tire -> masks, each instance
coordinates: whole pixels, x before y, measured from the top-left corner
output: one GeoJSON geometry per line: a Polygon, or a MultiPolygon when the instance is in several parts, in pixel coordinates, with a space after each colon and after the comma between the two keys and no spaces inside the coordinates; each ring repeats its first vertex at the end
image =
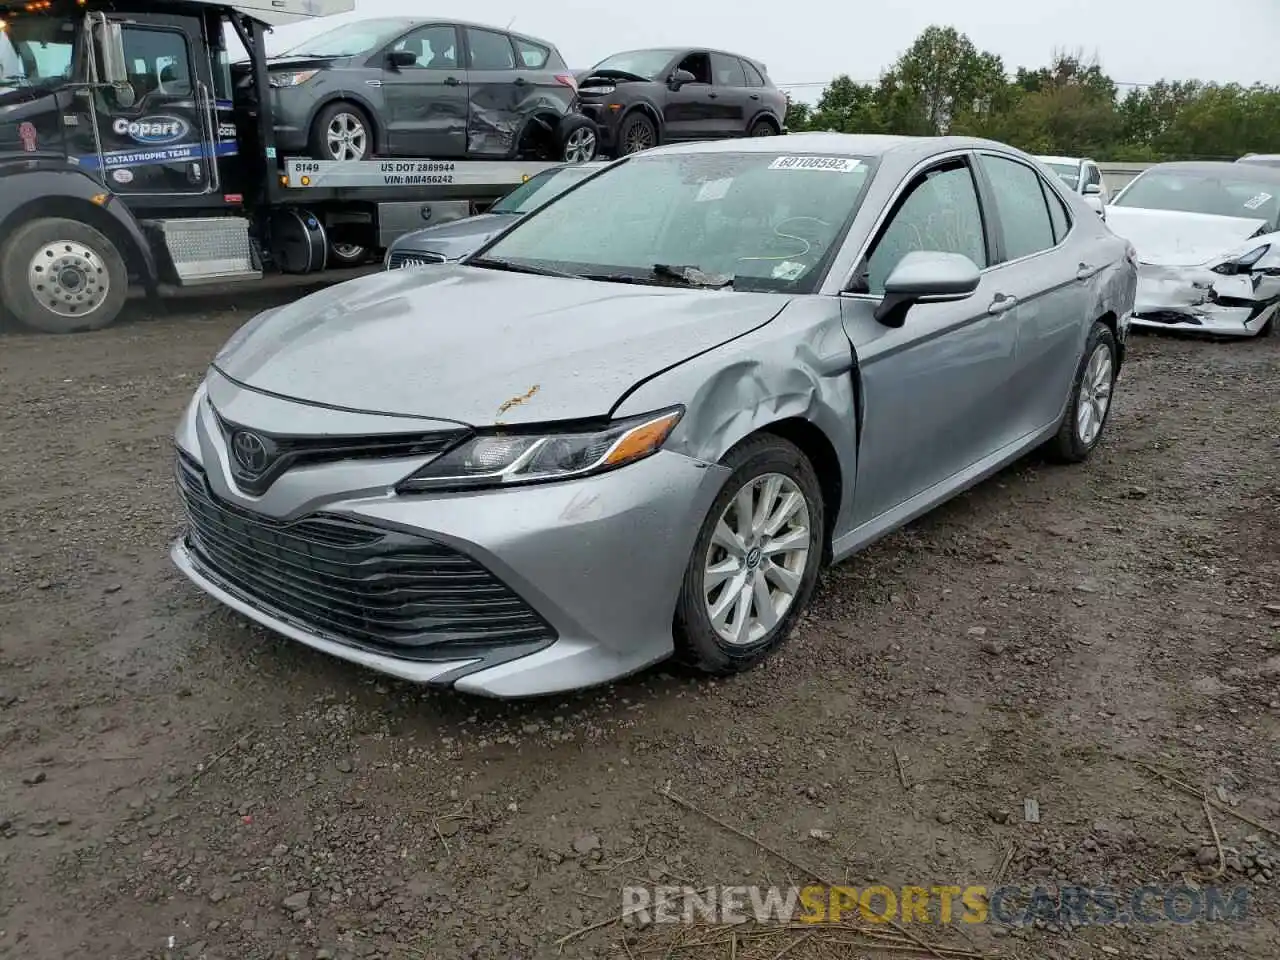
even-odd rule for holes
{"type": "MultiPolygon", "coordinates": [[[[782,645],[812,597],[822,560],[825,531],[824,505],[820,487],[812,465],[799,448],[782,438],[762,433],[744,441],[728,453],[722,462],[732,473],[711,506],[699,532],[683,580],[673,624],[678,657],[688,665],[711,675],[730,675],[762,662],[782,645]],[[736,624],[746,625],[745,639],[731,641],[717,629],[710,607],[734,594],[737,581],[749,588],[756,581],[753,568],[767,587],[780,585],[767,574],[771,561],[751,542],[742,559],[746,565],[706,591],[708,565],[732,561],[730,555],[717,541],[717,530],[722,520],[732,529],[737,526],[735,501],[743,490],[772,490],[775,486],[786,496],[799,494],[807,513],[807,537],[801,541],[807,550],[803,556],[779,554],[796,587],[774,623],[751,614],[759,613],[754,596],[743,617],[740,605],[731,603],[722,623],[730,633],[736,624]]],[[[780,597],[771,597],[776,615],[780,597]]],[[[790,520],[781,530],[791,528],[790,520]]]]}
{"type": "Polygon", "coordinates": [[[771,121],[762,118],[757,120],[750,129],[749,134],[750,137],[757,137],[774,136],[778,135],[778,130],[771,121]]]}
{"type": "Polygon", "coordinates": [[[1057,433],[1046,445],[1046,451],[1052,459],[1062,463],[1079,463],[1087,459],[1102,437],[1111,411],[1114,388],[1118,372],[1117,367],[1118,347],[1112,331],[1103,323],[1095,322],[1091,329],[1073,381],[1070,399],[1057,433]],[[1080,417],[1085,403],[1089,403],[1093,412],[1089,430],[1084,430],[1080,417]]]}
{"type": "Polygon", "coordinates": [[[559,122],[556,133],[557,157],[561,162],[572,163],[591,162],[597,158],[599,150],[599,139],[596,124],[587,117],[572,115],[565,117],[559,122]]]}
{"type": "Polygon", "coordinates": [[[52,334],[63,334],[104,328],[117,317],[127,298],[128,272],[123,257],[107,236],[83,222],[62,218],[41,218],[19,227],[0,248],[0,299],[9,313],[25,327],[52,334]]]}
{"type": "Polygon", "coordinates": [[[357,266],[370,259],[370,251],[367,247],[355,244],[330,242],[328,252],[328,266],[339,268],[357,266]]]}
{"type": "Polygon", "coordinates": [[[309,153],[312,159],[323,160],[360,160],[372,158],[374,151],[374,131],[367,114],[358,106],[352,103],[340,101],[329,105],[320,111],[312,123],[309,140],[309,153]]]}
{"type": "Polygon", "coordinates": [[[637,110],[625,117],[618,132],[617,147],[616,151],[618,156],[628,155],[658,145],[658,133],[654,122],[645,114],[637,110]]]}

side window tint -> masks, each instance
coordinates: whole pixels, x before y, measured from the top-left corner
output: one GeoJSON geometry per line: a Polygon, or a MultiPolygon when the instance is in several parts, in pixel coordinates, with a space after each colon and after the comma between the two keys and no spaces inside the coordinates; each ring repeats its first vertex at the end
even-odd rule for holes
{"type": "Polygon", "coordinates": [[[758,70],[749,61],[741,60],[740,62],[745,74],[747,86],[752,87],[764,87],[765,83],[763,78],[758,70]]]}
{"type": "Polygon", "coordinates": [[[511,70],[515,68],[515,60],[512,47],[506,35],[484,30],[468,28],[467,38],[470,49],[470,69],[486,71],[511,70]]]}
{"type": "Polygon", "coordinates": [[[742,66],[736,57],[712,53],[710,59],[715,86],[732,87],[744,87],[748,84],[742,66]]]}
{"type": "Polygon", "coordinates": [[[994,195],[996,209],[1005,242],[1005,260],[1015,260],[1050,248],[1055,245],[1054,232],[1039,175],[1028,166],[1009,159],[984,154],[980,156],[980,162],[990,181],[994,195]]]}
{"type": "Polygon", "coordinates": [[[522,68],[539,70],[545,67],[550,56],[550,52],[546,47],[518,38],[514,39],[522,68]]]}
{"type": "Polygon", "coordinates": [[[452,26],[437,25],[423,28],[408,35],[394,45],[393,49],[399,51],[407,50],[415,54],[417,60],[413,67],[431,69],[457,69],[458,65],[456,32],[452,26]]]}
{"type": "Polygon", "coordinates": [[[1071,217],[1064,203],[1055,191],[1046,185],[1044,191],[1048,201],[1049,209],[1055,241],[1059,243],[1064,239],[1071,227],[1071,217]]]}
{"type": "Polygon", "coordinates": [[[1093,185],[1101,185],[1102,180],[1099,168],[1095,166],[1091,165],[1087,168],[1087,176],[1086,183],[1093,185]]]}
{"type": "Polygon", "coordinates": [[[956,164],[928,172],[914,184],[877,240],[868,259],[866,279],[869,293],[883,295],[885,282],[896,265],[908,252],[921,251],[959,253],[968,257],[981,268],[987,266],[984,228],[972,174],[964,164],[956,164]]]}

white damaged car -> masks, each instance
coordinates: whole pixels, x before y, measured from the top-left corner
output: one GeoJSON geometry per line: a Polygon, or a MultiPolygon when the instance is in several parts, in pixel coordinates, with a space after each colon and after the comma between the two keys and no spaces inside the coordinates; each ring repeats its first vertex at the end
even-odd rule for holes
{"type": "Polygon", "coordinates": [[[1254,336],[1273,331],[1280,308],[1280,168],[1224,162],[1179,162],[1154,165],[1129,183],[1107,208],[1106,223],[1114,233],[1130,241],[1136,250],[1140,268],[1133,326],[1228,336],[1254,336]]]}

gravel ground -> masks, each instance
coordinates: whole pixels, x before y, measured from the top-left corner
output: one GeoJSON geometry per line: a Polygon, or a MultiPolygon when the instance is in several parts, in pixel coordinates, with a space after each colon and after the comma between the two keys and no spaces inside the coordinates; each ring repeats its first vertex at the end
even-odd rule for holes
{"type": "Polygon", "coordinates": [[[277,291],[254,303],[187,300],[155,316],[140,306],[111,330],[64,339],[0,336],[0,953],[13,958],[529,958],[557,956],[766,958],[964,956],[938,947],[1026,958],[1276,958],[1280,936],[1280,338],[1222,345],[1140,336],[1122,378],[1109,434],[1089,465],[1062,469],[1029,459],[826,575],[814,608],[784,652],[761,670],[714,684],[668,667],[583,695],[512,705],[415,690],[279,640],[202,597],[170,568],[165,548],[179,528],[168,446],[172,425],[218,344],[277,291]],[[1023,884],[1223,884],[1248,890],[1247,916],[1238,922],[1103,926],[912,925],[933,953],[886,925],[803,931],[616,924],[624,884],[802,884],[808,875],[854,885],[1023,884]],[[1154,776],[1156,768],[1212,798],[1212,807],[1154,776]],[[1025,799],[1038,800],[1039,822],[1024,821],[1025,799]]]}

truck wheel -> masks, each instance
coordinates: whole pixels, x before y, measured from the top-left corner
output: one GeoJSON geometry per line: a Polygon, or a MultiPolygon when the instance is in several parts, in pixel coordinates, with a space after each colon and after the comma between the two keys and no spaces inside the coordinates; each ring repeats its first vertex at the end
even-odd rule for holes
{"type": "Polygon", "coordinates": [[[0,251],[0,299],[11,314],[26,327],[49,333],[60,334],[103,328],[115,319],[127,298],[128,274],[124,259],[110,240],[96,229],[82,222],[61,218],[41,218],[17,228],[0,251]]]}
{"type": "Polygon", "coordinates": [[[329,246],[329,257],[330,265],[336,267],[346,267],[360,265],[369,259],[371,253],[367,247],[355,244],[332,242],[329,246]]]}
{"type": "Polygon", "coordinates": [[[570,115],[561,120],[557,130],[560,158],[565,163],[591,162],[596,159],[598,148],[598,138],[595,124],[588,117],[570,115]]]}
{"type": "Polygon", "coordinates": [[[362,109],[352,103],[338,102],[323,109],[316,117],[311,128],[309,147],[312,159],[323,160],[363,160],[373,156],[373,142],[372,125],[362,109]]]}

